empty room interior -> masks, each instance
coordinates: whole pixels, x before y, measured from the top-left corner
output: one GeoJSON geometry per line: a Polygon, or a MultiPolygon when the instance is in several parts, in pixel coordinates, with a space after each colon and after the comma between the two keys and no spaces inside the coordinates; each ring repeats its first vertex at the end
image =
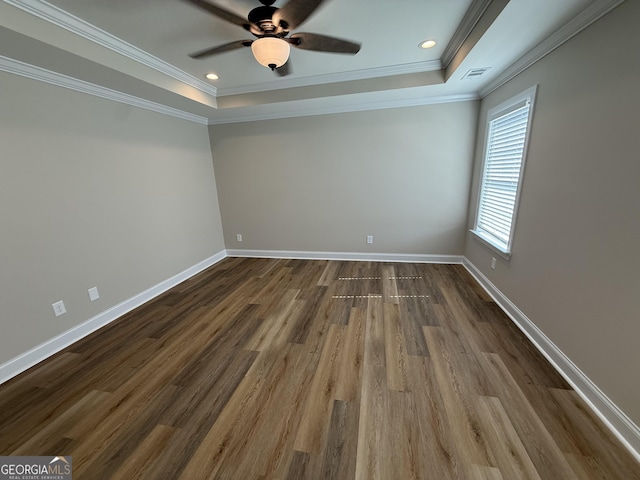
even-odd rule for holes
{"type": "Polygon", "coordinates": [[[0,5],[0,301],[0,459],[51,455],[68,460],[74,479],[542,479],[640,479],[640,120],[640,2],[633,0],[411,0],[396,2],[353,0],[117,0],[1,0],[0,5]]]}

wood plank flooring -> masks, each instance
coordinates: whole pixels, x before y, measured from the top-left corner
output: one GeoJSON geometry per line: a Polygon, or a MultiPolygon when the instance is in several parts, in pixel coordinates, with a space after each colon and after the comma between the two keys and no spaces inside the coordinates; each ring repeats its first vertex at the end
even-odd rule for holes
{"type": "Polygon", "coordinates": [[[359,479],[507,480],[640,479],[640,465],[611,435],[569,386],[491,300],[461,265],[450,265],[228,258],[10,381],[0,387],[0,455],[72,455],[75,480],[111,479],[359,479]]]}

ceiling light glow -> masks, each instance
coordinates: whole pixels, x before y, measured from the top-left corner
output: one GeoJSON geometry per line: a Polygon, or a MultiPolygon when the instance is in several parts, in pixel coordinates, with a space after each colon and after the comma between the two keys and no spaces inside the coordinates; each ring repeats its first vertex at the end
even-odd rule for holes
{"type": "Polygon", "coordinates": [[[284,39],[273,37],[263,37],[256,40],[250,45],[255,58],[260,64],[273,70],[285,64],[289,58],[290,50],[290,45],[284,39]]]}
{"type": "Polygon", "coordinates": [[[215,80],[219,79],[219,76],[214,73],[207,73],[204,77],[210,80],[215,80]]]}
{"type": "Polygon", "coordinates": [[[428,40],[421,42],[419,45],[420,48],[426,49],[434,47],[436,45],[436,41],[432,40],[428,40]]]}

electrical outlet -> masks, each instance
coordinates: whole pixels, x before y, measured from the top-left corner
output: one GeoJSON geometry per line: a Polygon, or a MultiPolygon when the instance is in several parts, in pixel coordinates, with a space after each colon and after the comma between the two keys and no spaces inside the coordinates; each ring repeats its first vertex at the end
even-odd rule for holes
{"type": "Polygon", "coordinates": [[[88,288],[88,293],[89,297],[92,302],[96,300],[101,297],[100,296],[97,287],[93,287],[89,289],[88,288]]]}
{"type": "Polygon", "coordinates": [[[495,270],[496,266],[496,258],[494,257],[492,257],[491,262],[491,268],[495,270]]]}
{"type": "Polygon", "coordinates": [[[367,244],[373,244],[373,235],[367,235],[366,240],[367,244]]]}
{"type": "Polygon", "coordinates": [[[241,242],[243,241],[242,234],[238,234],[236,235],[237,241],[237,242],[241,242]]]}
{"type": "Polygon", "coordinates": [[[57,317],[66,313],[66,309],[63,301],[62,300],[52,304],[53,310],[56,317],[57,317]]]}

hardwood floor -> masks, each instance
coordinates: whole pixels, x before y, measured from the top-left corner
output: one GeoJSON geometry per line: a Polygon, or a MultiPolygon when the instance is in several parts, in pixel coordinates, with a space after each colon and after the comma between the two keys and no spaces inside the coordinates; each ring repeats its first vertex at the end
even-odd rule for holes
{"type": "Polygon", "coordinates": [[[422,479],[503,480],[640,479],[640,466],[460,265],[445,265],[228,258],[0,387],[0,455],[72,455],[75,480],[93,479],[422,479]]]}

